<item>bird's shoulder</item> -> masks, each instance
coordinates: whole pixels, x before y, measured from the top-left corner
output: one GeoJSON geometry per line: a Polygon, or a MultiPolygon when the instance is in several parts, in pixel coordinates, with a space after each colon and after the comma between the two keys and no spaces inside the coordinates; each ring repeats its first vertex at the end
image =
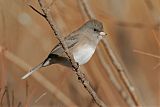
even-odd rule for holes
{"type": "MultiPolygon", "coordinates": [[[[68,48],[70,48],[74,46],[74,45],[78,43],[79,39],[79,34],[74,32],[64,38],[66,45],[67,43],[68,48]]],[[[52,49],[51,53],[53,54],[57,54],[65,52],[64,51],[62,47],[61,43],[59,43],[52,49]]]]}

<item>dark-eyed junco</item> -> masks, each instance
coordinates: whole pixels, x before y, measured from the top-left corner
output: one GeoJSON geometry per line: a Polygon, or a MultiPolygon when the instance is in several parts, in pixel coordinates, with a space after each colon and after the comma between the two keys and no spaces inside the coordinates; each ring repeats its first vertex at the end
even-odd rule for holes
{"type": "MultiPolygon", "coordinates": [[[[106,35],[103,31],[103,27],[102,23],[97,20],[93,19],[88,21],[78,29],[73,32],[68,36],[64,38],[65,41],[68,46],[69,51],[72,53],[74,58],[76,62],[80,65],[87,63],[94,53],[97,46],[99,42],[102,38],[102,36],[106,35]]],[[[49,54],[48,56],[43,62],[36,66],[32,69],[25,75],[21,78],[24,79],[25,79],[29,76],[34,72],[43,67],[53,64],[60,64],[65,66],[70,67],[72,66],[62,47],[60,43],[56,45],[49,54]]]]}

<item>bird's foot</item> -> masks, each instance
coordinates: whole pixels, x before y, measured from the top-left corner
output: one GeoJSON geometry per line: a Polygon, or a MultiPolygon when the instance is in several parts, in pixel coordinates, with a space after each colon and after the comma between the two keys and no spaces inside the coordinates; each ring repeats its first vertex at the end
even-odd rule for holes
{"type": "Polygon", "coordinates": [[[74,71],[77,71],[78,70],[80,66],[78,62],[75,62],[72,66],[74,71]]]}

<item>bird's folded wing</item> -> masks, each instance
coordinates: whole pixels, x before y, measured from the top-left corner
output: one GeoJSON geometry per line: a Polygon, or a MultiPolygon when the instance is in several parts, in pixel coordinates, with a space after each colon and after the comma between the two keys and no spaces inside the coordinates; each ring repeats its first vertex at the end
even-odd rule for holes
{"type": "MultiPolygon", "coordinates": [[[[74,45],[78,43],[79,39],[78,36],[79,38],[78,34],[76,35],[72,35],[65,38],[65,42],[67,45],[69,49],[73,47],[74,45]]],[[[52,54],[56,54],[59,55],[59,54],[64,52],[64,51],[60,43],[56,45],[55,48],[53,48],[51,52],[52,54]]]]}

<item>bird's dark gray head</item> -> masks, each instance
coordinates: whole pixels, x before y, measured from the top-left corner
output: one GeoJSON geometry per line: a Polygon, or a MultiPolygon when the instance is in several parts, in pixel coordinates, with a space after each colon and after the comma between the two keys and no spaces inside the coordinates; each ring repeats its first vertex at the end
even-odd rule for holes
{"type": "Polygon", "coordinates": [[[87,28],[93,29],[92,30],[95,32],[102,32],[103,30],[103,26],[101,22],[97,20],[93,19],[90,20],[83,25],[87,28]]]}
{"type": "Polygon", "coordinates": [[[94,37],[91,39],[95,39],[93,40],[98,41],[102,39],[102,37],[106,35],[104,31],[103,33],[103,26],[101,22],[97,20],[93,19],[92,19],[88,21],[80,28],[81,31],[87,34],[89,34],[85,36],[92,37],[94,37]]]}

